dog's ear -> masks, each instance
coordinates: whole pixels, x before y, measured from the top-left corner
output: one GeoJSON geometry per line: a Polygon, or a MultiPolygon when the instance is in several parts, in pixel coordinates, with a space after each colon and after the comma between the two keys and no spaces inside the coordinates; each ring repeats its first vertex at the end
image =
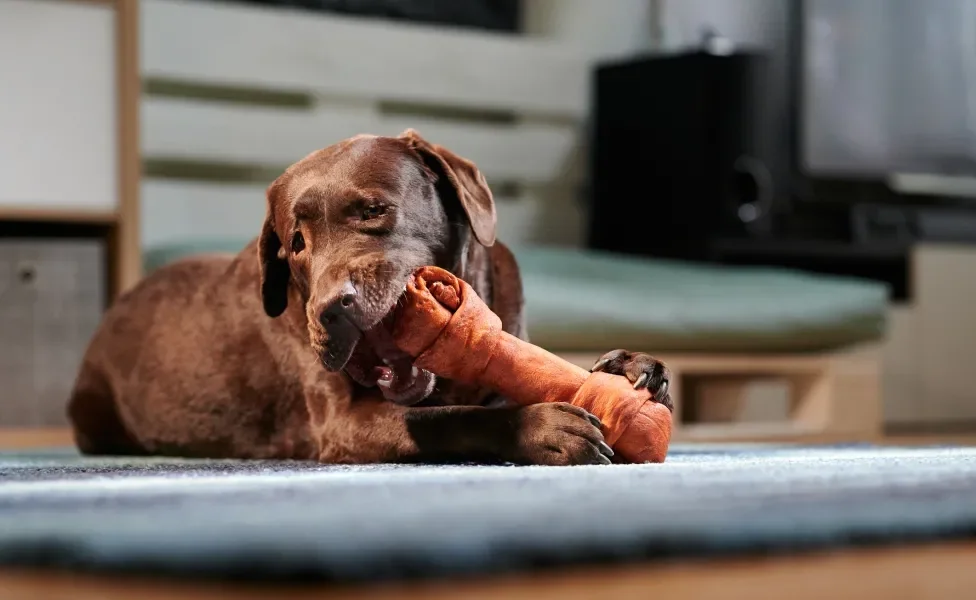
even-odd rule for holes
{"type": "Polygon", "coordinates": [[[276,317],[282,314],[287,307],[288,297],[288,284],[290,276],[290,271],[281,241],[275,229],[275,208],[277,199],[281,186],[277,180],[269,186],[266,193],[267,199],[267,212],[258,241],[261,295],[265,312],[272,317],[276,317]]]}
{"type": "Polygon", "coordinates": [[[484,246],[491,246],[495,243],[497,217],[492,193],[483,175],[474,163],[438,145],[425,140],[414,129],[408,129],[399,135],[411,148],[419,153],[429,168],[447,181],[454,192],[467,218],[476,239],[484,246]]]}

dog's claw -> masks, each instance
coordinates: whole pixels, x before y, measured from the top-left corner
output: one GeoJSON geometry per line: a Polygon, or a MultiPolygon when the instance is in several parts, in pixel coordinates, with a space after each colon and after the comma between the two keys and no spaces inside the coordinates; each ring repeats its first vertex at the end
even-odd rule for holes
{"type": "Polygon", "coordinates": [[[668,368],[660,361],[645,353],[630,352],[622,349],[618,349],[607,353],[598,359],[591,372],[600,371],[614,375],[626,376],[636,390],[646,389],[651,392],[653,400],[666,406],[669,410],[673,411],[673,402],[670,396],[670,380],[672,376],[668,368]]]}
{"type": "Polygon", "coordinates": [[[604,456],[610,457],[614,456],[614,452],[611,447],[607,444],[602,441],[599,443],[599,447],[604,456]]]}
{"type": "Polygon", "coordinates": [[[644,387],[647,383],[650,377],[650,376],[647,372],[643,372],[638,378],[635,382],[633,386],[634,390],[644,387]]]}
{"type": "Polygon", "coordinates": [[[602,423],[600,419],[591,413],[587,412],[587,418],[594,426],[598,428],[602,428],[602,423]]]}

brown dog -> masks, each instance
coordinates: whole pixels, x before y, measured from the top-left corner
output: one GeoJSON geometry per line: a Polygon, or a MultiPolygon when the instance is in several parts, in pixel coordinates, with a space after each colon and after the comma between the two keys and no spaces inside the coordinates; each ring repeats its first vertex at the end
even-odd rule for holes
{"type": "MultiPolygon", "coordinates": [[[[597,418],[571,405],[489,406],[495,400],[488,390],[464,389],[419,370],[393,346],[383,321],[399,298],[409,273],[423,265],[439,265],[466,279],[501,318],[507,331],[524,338],[521,283],[516,261],[504,245],[495,241],[495,209],[491,191],[475,165],[409,130],[398,137],[357,136],[311,154],[286,170],[267,190],[267,216],[259,237],[235,257],[191,257],[158,269],[117,301],[106,315],[87,352],[68,407],[79,450],[95,454],[152,454],[197,457],[280,458],[341,462],[470,461],[557,464],[608,463],[612,452],[603,441],[597,418]]],[[[623,374],[667,399],[668,374],[664,366],[645,354],[609,353],[597,368],[623,374]]]]}

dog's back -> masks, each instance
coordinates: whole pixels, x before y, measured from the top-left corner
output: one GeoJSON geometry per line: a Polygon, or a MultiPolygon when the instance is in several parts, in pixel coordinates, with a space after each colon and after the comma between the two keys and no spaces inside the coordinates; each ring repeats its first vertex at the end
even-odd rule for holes
{"type": "MultiPolygon", "coordinates": [[[[235,370],[226,364],[228,355],[262,351],[260,328],[268,325],[246,317],[261,315],[253,260],[247,260],[256,251],[252,244],[239,255],[212,255],[187,258],[159,268],[118,299],[106,313],[85,354],[67,409],[79,450],[91,454],[143,454],[163,451],[178,454],[181,441],[200,434],[191,428],[208,426],[214,419],[187,420],[187,411],[193,412],[195,401],[200,401],[199,409],[211,413],[222,409],[213,399],[228,395],[238,382],[233,381],[235,370]]],[[[232,429],[209,439],[233,438],[232,429]]]]}

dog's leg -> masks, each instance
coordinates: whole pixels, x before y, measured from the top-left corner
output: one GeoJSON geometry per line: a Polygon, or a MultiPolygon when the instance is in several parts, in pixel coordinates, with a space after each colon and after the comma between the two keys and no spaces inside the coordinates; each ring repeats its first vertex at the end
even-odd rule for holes
{"type": "Polygon", "coordinates": [[[669,392],[671,376],[670,371],[665,364],[649,354],[629,351],[618,349],[604,354],[593,366],[590,371],[600,371],[615,375],[626,376],[636,389],[645,388],[649,390],[657,402],[665,405],[668,409],[673,411],[673,402],[669,392]]]}
{"type": "Polygon", "coordinates": [[[553,465],[609,464],[613,452],[603,439],[598,419],[584,410],[568,404],[553,403],[516,407],[489,408],[478,406],[403,407],[384,401],[357,399],[347,405],[348,415],[333,414],[316,432],[320,445],[320,461],[330,463],[430,462],[475,462],[553,465]]]}

